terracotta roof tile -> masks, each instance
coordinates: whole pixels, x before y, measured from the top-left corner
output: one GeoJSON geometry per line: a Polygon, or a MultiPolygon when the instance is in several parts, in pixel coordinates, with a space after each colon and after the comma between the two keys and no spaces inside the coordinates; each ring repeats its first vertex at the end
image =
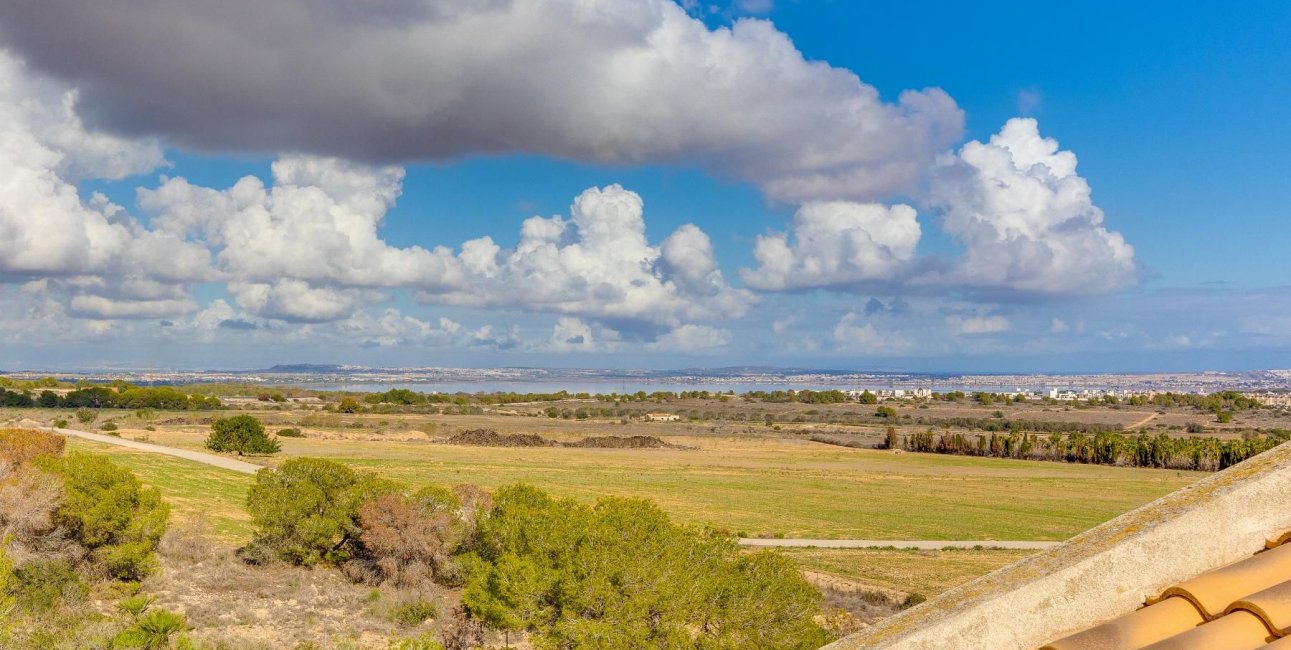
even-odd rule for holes
{"type": "Polygon", "coordinates": [[[1237,611],[1186,632],[1145,647],[1143,650],[1255,650],[1264,647],[1273,637],[1264,624],[1257,616],[1245,611],[1237,611]]]}
{"type": "Polygon", "coordinates": [[[1166,590],[1161,597],[1181,596],[1189,599],[1200,608],[1209,620],[1222,615],[1232,603],[1247,596],[1287,581],[1291,579],[1291,544],[1285,544],[1216,570],[1208,572],[1166,590]]]}
{"type": "Polygon", "coordinates": [[[1202,574],[1165,590],[1160,598],[1133,612],[1044,646],[1041,650],[1253,650],[1260,649],[1291,650],[1291,542],[1291,531],[1267,543],[1271,548],[1229,565],[1202,574]]]}
{"type": "Polygon", "coordinates": [[[1162,601],[1098,626],[1047,645],[1041,650],[1118,650],[1143,647],[1196,627],[1204,622],[1202,614],[1191,602],[1183,598],[1168,598],[1162,601]]]}
{"type": "Polygon", "coordinates": [[[1260,650],[1291,650],[1291,635],[1274,641],[1267,645],[1262,647],[1260,650]]]}
{"type": "Polygon", "coordinates": [[[1231,604],[1227,611],[1246,610],[1260,617],[1268,627],[1280,636],[1291,634],[1291,580],[1250,595],[1231,604]]]}
{"type": "Polygon", "coordinates": [[[1286,543],[1291,540],[1291,531],[1288,531],[1279,537],[1271,539],[1266,543],[1266,547],[1270,549],[1286,543]]]}

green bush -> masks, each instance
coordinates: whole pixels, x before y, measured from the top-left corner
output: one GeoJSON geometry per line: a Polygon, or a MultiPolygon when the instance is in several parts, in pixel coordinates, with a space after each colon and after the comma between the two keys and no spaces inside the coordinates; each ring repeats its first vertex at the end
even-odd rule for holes
{"type": "Polygon", "coordinates": [[[353,556],[356,550],[360,531],[357,521],[360,504],[379,495],[400,491],[398,485],[366,473],[358,473],[339,463],[314,458],[294,458],[283,462],[277,470],[264,469],[258,472],[247,496],[247,505],[256,533],[250,552],[257,552],[256,547],[266,549],[274,556],[294,563],[307,565],[341,562],[353,556]]]}
{"type": "Polygon", "coordinates": [[[13,571],[11,590],[15,596],[17,606],[25,612],[36,614],[49,611],[61,602],[77,602],[84,599],[88,591],[70,564],[65,559],[44,559],[36,558],[25,563],[13,571]]]}
{"type": "Polygon", "coordinates": [[[156,566],[153,553],[166,527],[169,510],[156,488],[144,488],[133,474],[102,457],[79,453],[72,453],[63,458],[46,463],[47,467],[63,477],[66,493],[65,500],[55,513],[54,521],[66,529],[76,541],[90,550],[90,557],[112,577],[124,580],[138,580],[146,576],[156,566]]]}
{"type": "Polygon", "coordinates": [[[908,609],[924,602],[928,599],[920,593],[910,593],[903,601],[900,605],[901,610],[908,609]]]}
{"type": "Polygon", "coordinates": [[[437,612],[436,606],[433,602],[422,599],[415,599],[396,606],[390,613],[391,620],[402,625],[410,626],[417,625],[436,616],[437,612]]]}
{"type": "Polygon", "coordinates": [[[100,430],[107,432],[116,432],[119,427],[115,422],[108,421],[100,426],[100,430]]]}
{"type": "Polygon", "coordinates": [[[98,415],[96,412],[87,408],[80,408],[75,412],[75,416],[81,424],[89,424],[93,422],[97,419],[98,415]]]}
{"type": "Polygon", "coordinates": [[[675,525],[651,501],[605,497],[592,508],[569,500],[555,500],[533,487],[514,486],[500,489],[491,515],[479,524],[479,552],[462,560],[471,567],[462,602],[473,617],[497,629],[533,629],[537,646],[619,648],[666,647],[814,649],[828,641],[828,634],[812,619],[820,607],[821,594],[805,582],[792,562],[773,552],[745,554],[728,537],[675,525]]]}
{"type": "Polygon", "coordinates": [[[280,437],[299,438],[305,437],[301,430],[298,428],[284,428],[277,431],[276,435],[280,437]]]}
{"type": "Polygon", "coordinates": [[[128,615],[133,619],[137,619],[143,615],[156,601],[156,596],[140,594],[124,599],[118,603],[118,609],[123,613],[128,615]]]}
{"type": "Polygon", "coordinates": [[[415,638],[409,638],[391,639],[387,645],[388,650],[445,650],[445,646],[437,640],[428,635],[415,638]]]}
{"type": "Polygon", "coordinates": [[[140,618],[130,627],[112,639],[112,648],[151,650],[159,650],[170,647],[172,639],[186,631],[188,627],[186,617],[166,610],[154,610],[140,618]]]}
{"type": "Polygon", "coordinates": [[[248,454],[270,454],[280,452],[280,444],[266,435],[263,425],[254,417],[247,415],[241,415],[217,420],[212,425],[212,430],[204,444],[208,449],[218,452],[234,452],[239,455],[248,454]]]}

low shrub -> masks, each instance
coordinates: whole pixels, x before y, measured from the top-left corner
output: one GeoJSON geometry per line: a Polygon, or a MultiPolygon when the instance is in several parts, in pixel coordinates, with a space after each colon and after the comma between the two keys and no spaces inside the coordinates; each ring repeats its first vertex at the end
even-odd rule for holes
{"type": "Polygon", "coordinates": [[[67,530],[71,538],[90,551],[91,559],[113,578],[125,580],[140,580],[155,568],[153,553],[165,531],[169,510],[156,488],[144,488],[134,474],[102,457],[79,453],[73,453],[46,466],[63,477],[66,497],[54,515],[55,523],[67,530]]]}
{"type": "Polygon", "coordinates": [[[51,610],[60,603],[74,603],[82,601],[89,592],[69,561],[59,558],[35,558],[13,570],[13,590],[18,608],[30,614],[37,614],[51,610]]]}
{"type": "Polygon", "coordinates": [[[391,620],[402,625],[413,626],[433,618],[437,615],[437,609],[435,604],[428,600],[418,598],[399,604],[391,610],[390,615],[391,620]]]}
{"type": "Polygon", "coordinates": [[[27,465],[40,456],[49,456],[53,457],[61,455],[65,446],[65,438],[60,435],[45,431],[33,429],[0,429],[0,461],[12,466],[20,466],[27,465]]]}
{"type": "Polygon", "coordinates": [[[822,598],[787,558],[771,552],[745,553],[729,538],[673,524],[657,506],[643,499],[603,498],[594,506],[554,499],[530,486],[514,486],[500,489],[491,515],[479,525],[479,553],[465,560],[473,566],[461,601],[473,617],[497,629],[532,629],[535,647],[652,647],[668,639],[668,647],[813,649],[827,643],[830,635],[813,620],[822,598]]]}
{"type": "Polygon", "coordinates": [[[241,415],[217,420],[212,425],[212,430],[205,443],[206,448],[218,452],[233,452],[239,455],[250,454],[272,454],[280,451],[280,444],[266,435],[263,425],[254,417],[247,415],[241,415]]]}
{"type": "Polygon", "coordinates": [[[428,506],[398,494],[385,494],[364,503],[359,507],[358,520],[361,529],[360,540],[365,554],[373,564],[382,581],[401,586],[411,587],[434,580],[440,568],[447,565],[449,554],[453,549],[451,544],[456,507],[435,509],[436,502],[432,500],[428,506]]]}
{"type": "Polygon", "coordinates": [[[297,438],[301,438],[305,437],[301,430],[298,428],[284,428],[277,431],[276,435],[280,437],[297,438]]]}
{"type": "Polygon", "coordinates": [[[355,556],[358,551],[360,530],[358,520],[360,505],[381,495],[400,491],[398,485],[368,473],[359,473],[336,462],[310,458],[292,458],[282,463],[276,471],[268,469],[260,470],[248,492],[247,505],[256,533],[253,543],[247,547],[243,557],[258,557],[265,551],[281,559],[298,564],[341,563],[355,556]]]}
{"type": "Polygon", "coordinates": [[[165,610],[154,610],[140,618],[130,627],[114,637],[112,641],[112,648],[125,648],[147,650],[158,650],[171,647],[172,640],[187,630],[188,626],[186,618],[179,614],[165,610]]]}

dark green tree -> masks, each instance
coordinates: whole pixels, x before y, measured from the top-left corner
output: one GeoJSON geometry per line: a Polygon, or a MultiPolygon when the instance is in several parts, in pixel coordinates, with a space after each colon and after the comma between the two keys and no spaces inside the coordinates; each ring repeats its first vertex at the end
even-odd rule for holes
{"type": "Polygon", "coordinates": [[[262,424],[254,417],[247,415],[241,415],[217,420],[212,425],[212,430],[204,444],[208,449],[218,452],[233,452],[239,455],[248,454],[272,454],[280,451],[279,441],[268,437],[262,424]]]}
{"type": "Polygon", "coordinates": [[[539,647],[626,650],[641,648],[746,648],[811,649],[828,642],[827,634],[812,620],[820,606],[820,593],[806,583],[791,562],[773,551],[744,555],[729,537],[675,525],[656,505],[643,499],[605,498],[591,507],[568,500],[555,500],[533,487],[515,486],[500,489],[492,514],[481,523],[477,538],[480,546],[462,601],[474,617],[497,629],[532,629],[539,647]]]}
{"type": "Polygon", "coordinates": [[[381,495],[401,492],[398,485],[367,473],[359,473],[339,463],[314,458],[293,458],[282,463],[277,470],[265,469],[258,472],[247,496],[247,505],[255,530],[253,545],[280,559],[303,565],[341,562],[353,556],[358,549],[360,533],[358,520],[360,505],[381,495]]]}

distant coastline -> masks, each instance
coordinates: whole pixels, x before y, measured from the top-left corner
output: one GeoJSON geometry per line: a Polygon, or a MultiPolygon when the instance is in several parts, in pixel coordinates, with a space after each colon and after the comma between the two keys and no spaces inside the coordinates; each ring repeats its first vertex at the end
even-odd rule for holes
{"type": "Polygon", "coordinates": [[[453,368],[443,367],[383,368],[320,364],[292,364],[245,371],[126,369],[71,371],[20,370],[0,372],[1,376],[23,381],[48,376],[70,381],[108,382],[120,380],[143,385],[180,385],[206,383],[239,383],[290,386],[327,390],[363,392],[405,388],[422,392],[558,392],[616,393],[707,390],[712,392],[805,389],[902,389],[925,388],[942,392],[953,390],[999,392],[1050,389],[1118,391],[1163,391],[1205,393],[1226,390],[1250,392],[1291,392],[1291,370],[1132,373],[1046,374],[1037,373],[997,374],[924,373],[754,367],[664,370],[643,370],[503,367],[499,368],[453,368]]]}

